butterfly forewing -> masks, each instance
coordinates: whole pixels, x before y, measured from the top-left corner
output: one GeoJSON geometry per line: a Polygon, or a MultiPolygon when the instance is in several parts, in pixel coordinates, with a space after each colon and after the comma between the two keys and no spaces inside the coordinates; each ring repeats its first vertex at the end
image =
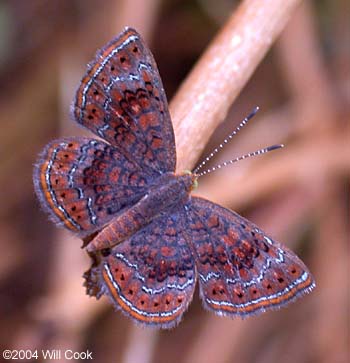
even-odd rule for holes
{"type": "Polygon", "coordinates": [[[127,28],[123,33],[109,43],[97,53],[86,74],[82,80],[75,99],[73,110],[76,121],[86,127],[118,149],[122,149],[134,158],[136,162],[154,170],[160,173],[175,170],[176,156],[174,135],[165,93],[153,56],[139,34],[131,28],[127,28]]]}

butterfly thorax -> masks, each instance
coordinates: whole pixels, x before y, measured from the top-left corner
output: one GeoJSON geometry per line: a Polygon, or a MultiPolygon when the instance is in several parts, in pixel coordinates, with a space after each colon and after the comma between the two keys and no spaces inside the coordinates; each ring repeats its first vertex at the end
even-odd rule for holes
{"type": "Polygon", "coordinates": [[[189,174],[182,174],[166,173],[157,179],[150,189],[146,196],[142,200],[141,204],[146,208],[145,214],[148,214],[151,219],[156,216],[161,212],[170,208],[175,205],[178,205],[185,202],[189,198],[189,194],[192,189],[193,181],[193,175],[189,174]]]}

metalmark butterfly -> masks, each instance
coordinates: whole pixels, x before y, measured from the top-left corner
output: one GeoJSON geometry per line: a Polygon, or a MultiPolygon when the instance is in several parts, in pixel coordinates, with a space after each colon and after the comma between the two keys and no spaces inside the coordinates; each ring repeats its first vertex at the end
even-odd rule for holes
{"type": "Polygon", "coordinates": [[[65,227],[84,239],[86,249],[92,260],[92,266],[84,275],[88,294],[98,298],[104,294],[108,295],[113,304],[138,322],[165,328],[169,328],[177,324],[191,301],[197,281],[204,306],[220,315],[244,316],[279,307],[310,291],[315,285],[308,270],[295,254],[269,237],[252,223],[233,212],[205,199],[190,194],[198,178],[196,173],[175,174],[176,156],[174,135],[165,94],[153,56],[139,34],[131,28],[126,28],[122,33],[98,52],[82,80],[75,98],[73,112],[75,120],[103,140],[81,137],[62,138],[51,142],[44,148],[34,169],[34,184],[36,193],[43,207],[57,225],[65,227]]]}

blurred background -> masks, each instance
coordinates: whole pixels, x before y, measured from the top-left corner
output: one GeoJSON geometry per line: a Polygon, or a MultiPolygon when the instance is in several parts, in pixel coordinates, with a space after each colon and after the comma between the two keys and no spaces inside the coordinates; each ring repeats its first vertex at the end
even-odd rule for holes
{"type": "Polygon", "coordinates": [[[38,153],[47,142],[60,136],[80,135],[84,132],[71,121],[68,111],[78,84],[96,50],[128,25],[135,27],[145,38],[155,56],[169,100],[206,47],[238,5],[239,1],[219,0],[148,0],[144,1],[92,0],[2,0],[0,4],[0,174],[1,207],[0,212],[0,349],[19,349],[91,351],[95,362],[223,362],[349,362],[349,215],[350,135],[349,131],[350,99],[350,64],[349,3],[345,0],[305,1],[293,15],[285,29],[234,103],[226,119],[213,134],[203,155],[217,145],[256,104],[263,110],[213,162],[220,162],[267,145],[282,142],[288,146],[277,152],[238,164],[201,179],[197,193],[237,211],[296,252],[308,266],[314,275],[318,287],[313,293],[280,310],[243,320],[218,317],[203,310],[197,293],[180,326],[167,332],[139,328],[119,312],[115,312],[105,297],[98,301],[85,295],[82,274],[89,266],[89,260],[80,246],[82,242],[65,231],[56,229],[39,207],[32,187],[32,167],[38,153]]]}

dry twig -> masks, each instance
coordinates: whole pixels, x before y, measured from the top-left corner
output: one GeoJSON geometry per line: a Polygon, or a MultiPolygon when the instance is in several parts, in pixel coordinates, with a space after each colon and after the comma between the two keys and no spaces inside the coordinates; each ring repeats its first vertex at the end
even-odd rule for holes
{"type": "Polygon", "coordinates": [[[226,117],[229,108],[256,68],[284,27],[300,0],[288,0],[284,1],[272,0],[263,1],[255,0],[244,0],[230,18],[225,26],[213,41],[184,82],[170,104],[170,108],[176,135],[178,159],[177,167],[179,171],[192,167],[203,149],[212,133],[220,122],[226,117]]]}

